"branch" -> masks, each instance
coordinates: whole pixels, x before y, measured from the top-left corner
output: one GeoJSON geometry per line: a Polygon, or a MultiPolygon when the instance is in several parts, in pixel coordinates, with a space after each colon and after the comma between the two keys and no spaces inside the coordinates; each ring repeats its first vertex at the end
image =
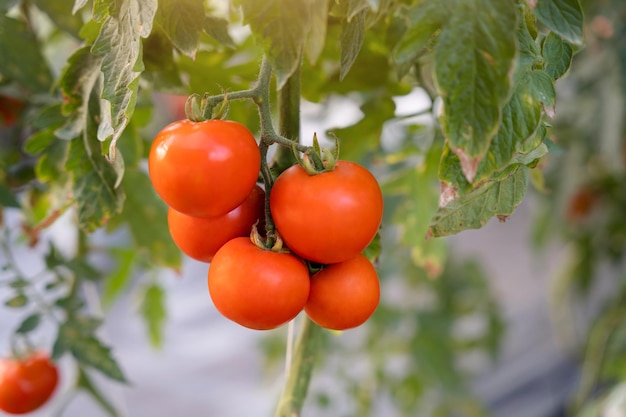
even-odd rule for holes
{"type": "Polygon", "coordinates": [[[321,328],[312,322],[308,317],[304,316],[302,326],[295,348],[293,362],[290,368],[285,387],[279,402],[275,417],[297,417],[301,415],[301,412],[307,393],[315,362],[316,355],[319,345],[321,333],[321,328]]]}

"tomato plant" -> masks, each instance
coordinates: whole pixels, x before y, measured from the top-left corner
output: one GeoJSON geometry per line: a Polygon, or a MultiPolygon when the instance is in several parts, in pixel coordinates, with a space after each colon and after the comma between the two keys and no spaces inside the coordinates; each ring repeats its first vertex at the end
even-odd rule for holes
{"type": "MultiPolygon", "coordinates": [[[[67,354],[77,368],[77,384],[112,416],[120,414],[90,378],[92,369],[122,384],[127,380],[101,335],[102,312],[127,299],[141,300],[140,313],[152,344],[162,345],[168,304],[168,268],[185,275],[181,252],[207,263],[209,292],[220,312],[246,327],[268,329],[280,326],[304,308],[320,326],[346,329],[363,323],[377,304],[377,273],[383,286],[381,308],[358,331],[320,341],[326,332],[305,314],[276,416],[301,415],[317,350],[339,357],[336,382],[352,376],[350,359],[359,359],[359,379],[372,383],[333,386],[329,398],[315,392],[311,407],[343,404],[355,410],[334,410],[317,414],[371,415],[381,400],[397,415],[483,415],[465,381],[465,360],[496,353],[501,332],[497,306],[483,275],[463,266],[455,269],[454,246],[439,238],[486,225],[493,217],[505,221],[521,203],[530,185],[551,195],[547,211],[562,218],[545,220],[538,229],[546,236],[561,222],[578,241],[572,257],[582,289],[590,284],[601,253],[623,264],[625,235],[622,146],[624,133],[622,97],[614,97],[626,85],[624,0],[306,0],[186,0],[181,2],[152,0],[3,0],[0,9],[0,303],[19,317],[12,334],[37,333],[41,321],[57,330],[50,350],[55,360],[67,354]],[[252,244],[245,237],[261,208],[250,201],[259,181],[265,190],[265,233],[252,244]],[[306,144],[313,134],[336,137],[342,161],[324,166],[324,150],[306,144]],[[566,171],[559,161],[582,135],[587,137],[566,171]],[[598,195],[567,198],[579,184],[590,184],[598,195]],[[467,316],[481,324],[468,340],[461,340],[467,316]],[[299,166],[301,154],[314,158],[315,176],[299,166]],[[602,13],[586,28],[583,9],[602,13]],[[578,55],[589,57],[584,74],[576,73],[578,55]],[[369,259],[378,258],[375,269],[363,260],[364,247],[369,259]],[[577,185],[564,187],[554,177],[575,181],[577,185]],[[288,250],[271,249],[282,237],[288,250]],[[392,370],[398,356],[407,367],[392,370]],[[158,132],[166,118],[177,121],[158,132]],[[310,279],[306,269],[322,269],[310,279]],[[570,95],[558,96],[559,84],[570,95]],[[138,297],[121,297],[132,290],[138,297]]],[[[590,342],[592,359],[622,341],[601,334],[590,342]]],[[[623,308],[607,309],[609,330],[624,317],[623,308]]],[[[597,373],[581,381],[600,381],[597,373]]]]}
{"type": "Polygon", "coordinates": [[[305,308],[306,314],[317,324],[322,327],[335,330],[344,330],[360,326],[373,314],[379,304],[380,296],[380,287],[377,272],[369,260],[363,255],[359,254],[353,258],[345,261],[327,266],[312,276],[310,292],[305,308]]]}
{"type": "Polygon", "coordinates": [[[57,367],[45,352],[33,352],[22,358],[8,358],[0,359],[0,410],[12,414],[24,414],[29,413],[39,408],[49,400],[58,385],[59,379],[57,367]]]}
{"type": "Polygon", "coordinates": [[[229,241],[216,254],[208,271],[208,285],[210,296],[219,312],[231,320],[241,325],[252,329],[261,330],[273,329],[287,323],[302,311],[307,300],[310,286],[308,269],[302,261],[290,254],[271,251],[257,247],[249,238],[241,237],[229,241]]]}
{"type": "Polygon", "coordinates": [[[271,212],[277,228],[288,247],[299,255],[309,260],[320,263],[336,263],[352,258],[362,251],[369,244],[376,234],[382,219],[383,209],[382,193],[376,179],[368,170],[353,162],[339,160],[332,171],[311,175],[300,165],[294,165],[282,173],[275,182],[270,197],[271,212]]]}
{"type": "Polygon", "coordinates": [[[253,225],[264,220],[264,198],[265,194],[262,188],[255,186],[246,199],[240,205],[223,216],[206,218],[189,216],[178,212],[171,208],[168,209],[168,225],[171,236],[178,247],[188,256],[202,262],[211,262],[215,254],[225,243],[236,237],[249,236],[253,225]]]}
{"type": "Polygon", "coordinates": [[[151,181],[156,191],[167,204],[178,212],[192,216],[201,217],[222,216],[240,205],[253,188],[257,180],[260,166],[260,154],[254,137],[246,127],[236,122],[220,120],[211,120],[200,122],[181,120],[168,125],[158,133],[152,144],[148,161],[151,181]]]}

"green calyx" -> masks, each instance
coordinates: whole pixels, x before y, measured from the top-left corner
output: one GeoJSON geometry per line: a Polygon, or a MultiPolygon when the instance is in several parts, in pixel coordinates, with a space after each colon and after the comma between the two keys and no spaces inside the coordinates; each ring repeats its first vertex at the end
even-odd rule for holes
{"type": "Polygon", "coordinates": [[[309,175],[316,175],[321,173],[333,171],[339,158],[339,142],[337,137],[333,135],[335,142],[335,146],[333,150],[326,148],[322,148],[319,143],[316,133],[314,133],[313,142],[313,146],[307,149],[301,156],[294,145],[292,148],[293,152],[297,161],[309,175]]]}
{"type": "Polygon", "coordinates": [[[214,104],[210,99],[212,97],[207,94],[201,96],[198,94],[191,94],[188,98],[185,105],[185,112],[188,119],[194,122],[200,122],[208,120],[222,120],[226,118],[229,108],[229,101],[226,93],[224,91],[223,98],[218,104],[214,104]]]}

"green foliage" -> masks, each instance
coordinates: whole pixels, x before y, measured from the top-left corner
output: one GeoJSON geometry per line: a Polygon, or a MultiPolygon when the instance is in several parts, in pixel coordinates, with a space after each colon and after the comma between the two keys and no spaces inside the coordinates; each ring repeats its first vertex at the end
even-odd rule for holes
{"type": "Polygon", "coordinates": [[[535,13],[540,22],[547,26],[551,30],[562,37],[569,42],[578,45],[582,44],[583,34],[583,15],[579,0],[538,0],[535,13]]]}
{"type": "Polygon", "coordinates": [[[155,283],[153,283],[145,287],[143,294],[143,299],[141,305],[141,313],[144,319],[147,324],[149,337],[152,344],[157,347],[161,346],[163,342],[163,336],[162,329],[167,317],[165,306],[165,290],[155,283]]]}

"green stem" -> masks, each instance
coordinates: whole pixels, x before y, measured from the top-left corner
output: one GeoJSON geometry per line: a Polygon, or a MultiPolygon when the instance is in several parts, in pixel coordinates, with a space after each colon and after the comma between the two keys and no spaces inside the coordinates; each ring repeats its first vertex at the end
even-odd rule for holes
{"type": "Polygon", "coordinates": [[[261,141],[260,147],[261,157],[261,173],[265,187],[264,213],[265,215],[265,229],[266,233],[265,246],[269,248],[273,247],[276,241],[276,232],[274,223],[271,215],[270,202],[270,196],[273,183],[273,176],[268,164],[267,155],[269,145],[266,141],[261,141]]]}
{"type": "Polygon", "coordinates": [[[316,355],[319,345],[321,333],[321,328],[312,322],[308,317],[304,316],[302,326],[295,347],[293,361],[287,379],[284,390],[279,401],[275,417],[296,417],[300,416],[307,393],[315,362],[316,355]]]}
{"type": "MultiPolygon", "coordinates": [[[[299,68],[287,81],[283,87],[278,92],[279,120],[278,125],[279,134],[290,139],[296,144],[300,135],[300,107],[301,85],[301,74],[299,68]]],[[[292,150],[286,147],[279,147],[274,154],[271,165],[274,172],[278,174],[298,162],[292,150]]]]}
{"type": "MultiPolygon", "coordinates": [[[[284,390],[279,401],[275,417],[296,417],[300,415],[307,393],[314,366],[316,353],[319,344],[320,328],[311,321],[308,317],[304,316],[302,326],[296,342],[292,363],[288,368],[284,390]]],[[[300,74],[297,70],[278,93],[279,115],[280,115],[279,124],[280,133],[283,137],[292,138],[295,142],[300,134],[300,74]]],[[[285,169],[296,162],[292,152],[288,152],[288,157],[275,156],[273,169],[285,169]],[[281,164],[277,168],[275,164],[281,164]]],[[[277,152],[284,152],[283,156],[287,155],[287,149],[279,148],[277,152]]]]}

